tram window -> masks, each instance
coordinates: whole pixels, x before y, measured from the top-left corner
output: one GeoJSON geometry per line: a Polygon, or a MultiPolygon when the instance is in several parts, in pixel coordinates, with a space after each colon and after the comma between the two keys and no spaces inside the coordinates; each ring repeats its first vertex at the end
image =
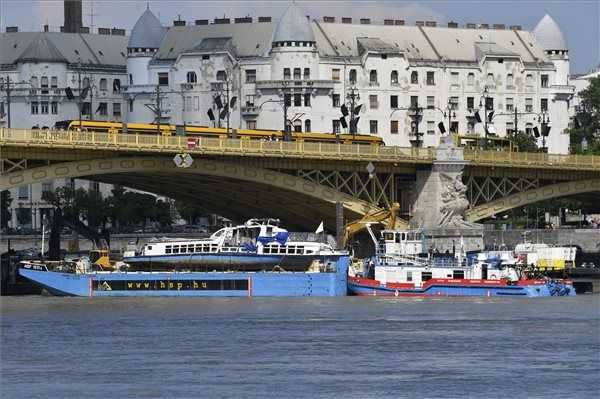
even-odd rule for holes
{"type": "Polygon", "coordinates": [[[422,272],[421,275],[421,279],[423,282],[432,279],[432,272],[422,272]]]}
{"type": "Polygon", "coordinates": [[[464,270],[453,270],[453,274],[452,278],[455,279],[464,279],[464,270]]]}

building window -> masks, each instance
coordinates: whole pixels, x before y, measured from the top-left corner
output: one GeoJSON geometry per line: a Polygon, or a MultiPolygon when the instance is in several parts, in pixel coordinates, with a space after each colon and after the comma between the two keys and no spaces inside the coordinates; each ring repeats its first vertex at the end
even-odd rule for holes
{"type": "Polygon", "coordinates": [[[548,86],[548,75],[546,74],[542,74],[541,77],[541,87],[543,88],[547,88],[548,86]]]}
{"type": "Polygon", "coordinates": [[[302,94],[294,94],[294,106],[298,107],[302,106],[302,94]]]}
{"type": "Polygon", "coordinates": [[[107,91],[107,79],[105,78],[101,78],[99,82],[99,89],[102,91],[107,91]]]}
{"type": "Polygon", "coordinates": [[[19,186],[18,189],[18,199],[21,200],[25,200],[29,199],[29,186],[19,186]]]}
{"type": "Polygon", "coordinates": [[[57,78],[58,77],[54,76],[52,77],[51,78],[51,88],[55,89],[58,88],[57,78]]]}
{"type": "Polygon", "coordinates": [[[427,108],[429,109],[433,109],[435,106],[435,97],[433,96],[427,96],[427,108]]]}
{"type": "Polygon", "coordinates": [[[506,98],[506,111],[513,111],[514,109],[514,99],[512,98],[506,98]]]}
{"type": "Polygon", "coordinates": [[[121,117],[121,103],[113,103],[113,116],[116,117],[121,117]]]}
{"type": "Polygon", "coordinates": [[[49,86],[49,82],[48,77],[44,76],[41,79],[41,93],[44,94],[48,94],[49,92],[48,90],[49,86]]]}
{"type": "Polygon", "coordinates": [[[398,83],[398,71],[395,70],[391,72],[391,77],[390,77],[392,86],[393,85],[397,85],[398,83]]]}
{"type": "Polygon", "coordinates": [[[474,109],[474,97],[467,97],[467,109],[470,110],[474,109]]]}
{"type": "Polygon", "coordinates": [[[458,133],[459,127],[459,122],[457,121],[452,121],[450,127],[450,132],[453,133],[458,133]]]}
{"type": "Polygon", "coordinates": [[[510,135],[514,134],[514,122],[506,122],[506,133],[510,135]]]}
{"type": "Polygon", "coordinates": [[[336,120],[333,120],[332,123],[333,133],[335,134],[339,134],[340,132],[340,122],[337,118],[336,120]]]}
{"type": "Polygon", "coordinates": [[[357,80],[357,73],[356,69],[350,69],[349,74],[349,81],[351,84],[355,84],[357,80]]]}
{"type": "Polygon", "coordinates": [[[332,97],[332,104],[334,108],[340,107],[340,94],[333,94],[332,97]]]}
{"type": "Polygon", "coordinates": [[[331,75],[333,80],[339,81],[340,79],[340,69],[332,69],[332,73],[331,75]]]}
{"type": "Polygon", "coordinates": [[[256,130],[257,126],[257,124],[256,120],[250,120],[246,121],[246,128],[250,130],[256,130]]]}
{"type": "Polygon", "coordinates": [[[100,113],[98,114],[105,117],[108,113],[107,107],[108,109],[108,107],[106,102],[100,102],[96,111],[96,113],[100,113]]]}
{"type": "Polygon", "coordinates": [[[117,93],[117,94],[121,92],[121,83],[120,79],[114,79],[113,82],[113,93],[117,93]]]}
{"type": "Polygon", "coordinates": [[[195,72],[193,71],[188,71],[186,75],[186,82],[191,84],[196,83],[197,83],[197,76],[195,72]]]}
{"type": "Polygon", "coordinates": [[[309,93],[305,93],[304,96],[304,106],[306,107],[310,107],[311,105],[311,94],[309,93]]]}
{"type": "Polygon", "coordinates": [[[132,85],[133,85],[133,79],[132,74],[129,74],[129,84],[132,85]]]}
{"type": "Polygon", "coordinates": [[[246,95],[246,106],[249,107],[254,107],[255,101],[255,95],[246,95]]]}
{"type": "Polygon", "coordinates": [[[305,132],[311,132],[311,121],[312,120],[309,119],[305,120],[305,132]]]}
{"type": "Polygon", "coordinates": [[[540,102],[540,105],[541,111],[547,111],[548,109],[548,99],[542,98],[540,102]]]}
{"type": "Polygon", "coordinates": [[[426,78],[427,85],[435,85],[435,76],[433,71],[428,71],[427,74],[427,80],[426,78]]]}
{"type": "Polygon", "coordinates": [[[451,110],[458,110],[459,108],[459,98],[456,96],[452,96],[454,97],[450,97],[449,101],[449,105],[451,110]]]}
{"type": "Polygon", "coordinates": [[[533,80],[533,75],[531,74],[527,74],[526,77],[526,85],[528,86],[532,86],[533,80]]]}
{"type": "Polygon", "coordinates": [[[494,86],[494,77],[492,73],[488,73],[487,75],[487,79],[486,84],[489,86],[494,86]]]}
{"type": "Polygon", "coordinates": [[[36,115],[39,114],[39,103],[37,102],[31,102],[31,113],[32,115],[36,115]]]}
{"type": "Polygon", "coordinates": [[[418,84],[418,72],[416,71],[412,71],[411,74],[411,84],[418,84]]]}
{"type": "Polygon", "coordinates": [[[0,102],[0,118],[4,117],[5,113],[5,109],[4,102],[0,102]]]}
{"type": "Polygon", "coordinates": [[[532,112],[533,110],[533,99],[531,98],[526,98],[525,101],[525,111],[528,112],[532,112]]]}
{"type": "Polygon", "coordinates": [[[134,99],[130,99],[129,102],[129,112],[133,112],[134,108],[134,99]]]}
{"type": "Polygon", "coordinates": [[[164,72],[160,72],[159,74],[158,72],[158,84],[161,86],[168,86],[169,82],[169,80],[168,73],[164,72]]]}
{"type": "Polygon", "coordinates": [[[301,80],[301,68],[294,68],[293,72],[293,76],[294,80],[301,80]]]}
{"type": "Polygon", "coordinates": [[[378,107],[378,96],[376,95],[370,95],[369,98],[370,108],[373,109],[377,109],[378,107]]]}
{"type": "Polygon", "coordinates": [[[290,94],[284,94],[284,104],[288,107],[292,106],[291,105],[292,99],[292,95],[290,94]]]}
{"type": "Polygon", "coordinates": [[[42,183],[41,189],[42,193],[50,193],[54,191],[53,186],[53,182],[52,181],[48,182],[42,183]]]}
{"type": "Polygon", "coordinates": [[[227,78],[226,72],[223,70],[219,70],[218,72],[217,70],[216,79],[218,81],[225,81],[227,78]]]}
{"type": "Polygon", "coordinates": [[[475,123],[471,121],[470,120],[467,124],[467,133],[469,134],[473,134],[475,131],[475,123]]]}
{"type": "Polygon", "coordinates": [[[377,74],[377,70],[371,70],[370,73],[370,83],[371,85],[375,85],[378,84],[377,74]]]}
{"type": "Polygon", "coordinates": [[[370,120],[369,127],[370,125],[370,134],[378,134],[378,121],[376,120],[370,120]]]}
{"type": "Polygon", "coordinates": [[[410,106],[411,108],[415,108],[419,106],[418,96],[411,96],[410,99],[410,106]]]}
{"type": "Polygon", "coordinates": [[[396,95],[391,95],[390,98],[390,108],[393,109],[397,109],[398,107],[398,96],[396,95]]]}
{"type": "Polygon", "coordinates": [[[533,125],[532,123],[528,123],[526,124],[525,133],[528,135],[532,135],[533,133],[533,125]]]}
{"type": "Polygon", "coordinates": [[[508,74],[507,77],[507,88],[513,88],[514,84],[514,78],[513,74],[508,74]]]}
{"type": "Polygon", "coordinates": [[[283,76],[284,80],[290,80],[291,78],[291,72],[290,68],[284,68],[283,76]]]}
{"type": "Polygon", "coordinates": [[[433,121],[428,121],[427,124],[427,134],[430,135],[434,135],[435,133],[435,122],[433,121]]]}
{"type": "Polygon", "coordinates": [[[310,80],[310,68],[304,68],[303,79],[306,80],[310,80]]]}
{"type": "Polygon", "coordinates": [[[300,120],[296,120],[293,122],[294,132],[302,132],[302,121],[300,120]]]}
{"type": "Polygon", "coordinates": [[[91,103],[89,102],[83,102],[82,105],[82,114],[84,115],[91,116],[91,103]]]}
{"type": "Polygon", "coordinates": [[[473,86],[474,84],[475,77],[474,73],[470,72],[467,76],[467,83],[469,86],[473,86]]]}
{"type": "Polygon", "coordinates": [[[398,132],[398,120],[392,120],[391,122],[390,129],[390,133],[393,134],[397,134],[398,132]]]}
{"type": "Polygon", "coordinates": [[[49,103],[46,101],[42,101],[41,104],[41,114],[43,114],[45,115],[49,113],[49,103]]]}
{"type": "Polygon", "coordinates": [[[246,83],[255,83],[256,81],[256,70],[254,69],[249,69],[245,70],[245,75],[246,83]]]}
{"type": "Polygon", "coordinates": [[[451,84],[455,86],[458,85],[459,75],[459,73],[457,72],[451,72],[451,84]]]}

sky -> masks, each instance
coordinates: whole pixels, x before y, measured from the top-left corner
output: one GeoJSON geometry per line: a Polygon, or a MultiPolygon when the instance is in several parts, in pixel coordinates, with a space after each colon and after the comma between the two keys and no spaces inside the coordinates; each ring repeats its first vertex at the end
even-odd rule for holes
{"type": "MultiPolygon", "coordinates": [[[[584,73],[600,64],[600,0],[508,0],[504,1],[432,0],[409,1],[327,0],[297,0],[298,4],[313,18],[325,16],[335,16],[338,20],[343,16],[371,18],[373,22],[381,21],[385,18],[404,19],[407,24],[414,24],[416,20],[433,20],[445,25],[448,21],[458,22],[461,26],[468,22],[493,24],[520,25],[527,30],[532,30],[542,17],[547,13],[558,23],[568,44],[571,63],[571,73],[584,73]]],[[[172,25],[173,20],[180,18],[191,22],[197,19],[213,19],[217,17],[271,16],[276,20],[289,4],[288,0],[270,1],[206,0],[163,0],[159,1],[117,0],[84,0],[84,22],[85,26],[131,28],[148,4],[164,25],[172,25]]],[[[0,0],[0,28],[3,32],[6,26],[18,26],[21,31],[41,31],[44,24],[49,24],[52,31],[57,31],[63,22],[63,0],[0,0]]]]}

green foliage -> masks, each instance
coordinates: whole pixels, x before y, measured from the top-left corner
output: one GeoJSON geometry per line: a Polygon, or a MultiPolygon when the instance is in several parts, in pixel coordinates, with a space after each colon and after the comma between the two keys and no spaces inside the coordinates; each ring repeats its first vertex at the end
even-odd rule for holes
{"type": "Polygon", "coordinates": [[[188,224],[196,224],[197,220],[202,216],[206,215],[206,211],[202,208],[192,203],[179,201],[175,201],[175,207],[181,218],[185,220],[188,224]]]}
{"type": "Polygon", "coordinates": [[[527,134],[522,131],[520,131],[515,134],[513,134],[512,139],[514,145],[518,146],[519,152],[538,152],[539,150],[536,139],[532,134],[527,134]]]}
{"type": "Polygon", "coordinates": [[[570,137],[571,151],[575,153],[583,153],[600,155],[600,75],[590,80],[589,86],[578,94],[582,102],[576,112],[574,127],[570,129],[570,137]],[[585,151],[582,147],[582,142],[585,137],[589,147],[585,151]]]}
{"type": "Polygon", "coordinates": [[[9,190],[5,190],[0,192],[0,229],[6,229],[11,218],[11,214],[9,209],[12,202],[12,198],[9,190]]]}

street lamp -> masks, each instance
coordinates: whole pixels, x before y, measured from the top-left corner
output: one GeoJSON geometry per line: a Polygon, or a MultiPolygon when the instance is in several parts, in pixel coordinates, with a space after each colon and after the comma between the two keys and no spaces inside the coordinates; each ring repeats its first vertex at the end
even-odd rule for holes
{"type": "MultiPolygon", "coordinates": [[[[489,96],[489,91],[487,85],[486,85],[483,92],[481,98],[480,96],[479,108],[484,108],[484,140],[483,147],[487,147],[488,139],[488,121],[493,118],[493,102],[489,108],[488,105],[488,99],[493,98],[489,96]],[[489,116],[488,114],[488,110],[491,111],[489,116]],[[484,102],[483,104],[482,99],[484,102]]],[[[481,122],[480,116],[477,122],[481,122]]]]}
{"type": "Polygon", "coordinates": [[[349,128],[349,132],[354,136],[357,132],[357,124],[358,120],[355,116],[360,110],[360,106],[356,108],[356,103],[360,101],[360,95],[358,90],[355,85],[352,85],[348,91],[345,98],[349,101],[350,109],[349,111],[350,115],[349,128]]]}
{"type": "Polygon", "coordinates": [[[545,153],[547,151],[546,148],[546,138],[549,134],[550,128],[549,126],[550,120],[547,110],[542,110],[542,111],[538,116],[538,121],[541,125],[542,147],[545,153]]]}
{"type": "Polygon", "coordinates": [[[418,106],[418,104],[413,104],[407,108],[395,108],[390,114],[390,120],[395,112],[405,110],[403,111],[408,111],[408,115],[411,119],[411,134],[416,138],[408,140],[417,147],[419,147],[421,142],[420,138],[423,134],[419,132],[419,125],[422,119],[423,113],[423,108],[418,106]]]}

